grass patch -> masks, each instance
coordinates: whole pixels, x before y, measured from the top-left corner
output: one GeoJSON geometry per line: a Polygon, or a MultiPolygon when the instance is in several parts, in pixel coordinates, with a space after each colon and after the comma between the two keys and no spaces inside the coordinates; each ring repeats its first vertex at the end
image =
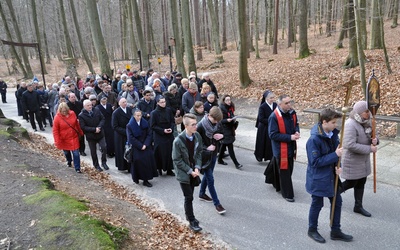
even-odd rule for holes
{"type": "Polygon", "coordinates": [[[38,192],[24,198],[26,203],[35,206],[39,206],[42,213],[36,226],[40,235],[39,244],[44,249],[118,249],[118,245],[126,239],[128,235],[128,230],[121,228],[116,228],[102,221],[93,218],[83,213],[89,210],[86,205],[59,191],[53,190],[53,185],[49,179],[33,177],[33,179],[42,182],[42,189],[38,192]]]}

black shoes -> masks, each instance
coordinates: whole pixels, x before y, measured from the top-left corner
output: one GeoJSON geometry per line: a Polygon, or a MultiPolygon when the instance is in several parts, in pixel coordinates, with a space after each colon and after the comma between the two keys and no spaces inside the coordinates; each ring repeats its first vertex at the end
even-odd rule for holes
{"type": "Polygon", "coordinates": [[[72,164],[71,163],[67,163],[67,167],[72,167],[72,164]]]}
{"type": "Polygon", "coordinates": [[[285,198],[286,201],[290,202],[294,202],[295,201],[294,198],[285,198]]]}
{"type": "Polygon", "coordinates": [[[83,156],[87,156],[87,154],[83,151],[79,153],[81,154],[79,155],[83,156]]]}
{"type": "Polygon", "coordinates": [[[353,210],[355,213],[358,213],[366,217],[371,217],[371,213],[370,213],[367,211],[362,207],[355,206],[353,210]]]}
{"type": "Polygon", "coordinates": [[[75,173],[82,173],[80,169],[79,169],[75,171],[77,172],[75,173]]]}
{"type": "Polygon", "coordinates": [[[106,170],[109,170],[109,168],[107,164],[106,163],[102,163],[102,167],[106,170]]]}
{"type": "Polygon", "coordinates": [[[139,184],[139,181],[138,180],[134,180],[132,181],[136,184],[139,184]]]}
{"type": "Polygon", "coordinates": [[[199,200],[202,201],[209,202],[213,202],[212,198],[210,198],[207,194],[203,194],[205,195],[199,196],[199,200]]]}
{"type": "Polygon", "coordinates": [[[46,131],[45,130],[43,127],[39,129],[42,131],[46,131]]]}
{"type": "Polygon", "coordinates": [[[199,232],[203,229],[199,226],[199,222],[195,219],[195,220],[189,222],[189,225],[190,229],[197,233],[198,232],[199,232]]]}
{"type": "Polygon", "coordinates": [[[220,204],[216,206],[216,210],[218,214],[224,214],[226,211],[224,207],[220,204]]]}
{"type": "Polygon", "coordinates": [[[145,180],[147,181],[143,181],[143,185],[147,187],[152,187],[152,185],[149,181],[145,180]]]}
{"type": "Polygon", "coordinates": [[[99,166],[95,166],[95,168],[98,172],[102,172],[104,170],[99,166]]]}
{"type": "Polygon", "coordinates": [[[225,162],[223,161],[218,161],[218,164],[223,165],[229,165],[225,162]]]}
{"type": "Polygon", "coordinates": [[[343,241],[348,242],[352,241],[353,237],[350,235],[345,234],[340,230],[334,230],[336,231],[331,231],[330,236],[331,239],[334,240],[339,240],[343,241]]]}
{"type": "Polygon", "coordinates": [[[175,173],[171,171],[167,171],[167,175],[171,176],[175,176],[175,173]]]}
{"type": "Polygon", "coordinates": [[[312,239],[319,243],[323,243],[327,242],[325,240],[319,233],[316,229],[309,229],[308,232],[308,236],[312,239]]]}
{"type": "Polygon", "coordinates": [[[236,169],[240,169],[244,166],[242,164],[235,164],[236,169]]]}
{"type": "Polygon", "coordinates": [[[258,162],[262,162],[262,158],[256,157],[256,159],[258,162]]]}

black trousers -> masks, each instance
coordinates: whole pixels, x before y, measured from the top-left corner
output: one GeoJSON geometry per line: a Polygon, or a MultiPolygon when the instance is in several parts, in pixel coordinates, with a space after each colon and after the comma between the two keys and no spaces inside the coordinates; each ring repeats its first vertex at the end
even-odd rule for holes
{"type": "Polygon", "coordinates": [[[79,138],[79,143],[80,145],[79,150],[81,153],[85,151],[85,137],[84,135],[80,137],[79,138]]]}
{"type": "Polygon", "coordinates": [[[288,160],[288,169],[281,169],[281,161],[279,157],[278,159],[279,165],[279,171],[280,181],[281,191],[283,198],[290,198],[290,199],[294,198],[294,193],[292,181],[292,176],[294,165],[294,161],[293,157],[289,157],[288,160]]]}
{"type": "Polygon", "coordinates": [[[6,91],[5,93],[1,93],[2,102],[5,103],[6,103],[6,91]]]}
{"type": "Polygon", "coordinates": [[[364,188],[366,181],[367,178],[365,176],[364,178],[352,180],[345,180],[342,184],[343,191],[345,191],[351,188],[358,189],[364,189],[364,188]]]}
{"type": "Polygon", "coordinates": [[[228,148],[228,152],[231,158],[235,165],[239,165],[239,163],[235,155],[233,143],[229,144],[221,144],[221,148],[220,149],[218,158],[218,162],[222,162],[223,160],[223,156],[226,149],[227,148],[228,148]]]}
{"type": "Polygon", "coordinates": [[[35,122],[35,118],[36,116],[36,120],[38,124],[41,129],[43,128],[42,120],[41,117],[39,109],[38,111],[31,111],[28,113],[30,122],[33,129],[36,130],[37,128],[35,122]]]}
{"type": "Polygon", "coordinates": [[[94,167],[100,167],[97,154],[97,143],[99,144],[101,153],[101,161],[102,163],[106,163],[107,160],[106,155],[107,151],[106,148],[106,144],[105,139],[104,137],[99,140],[88,140],[92,161],[94,167]]]}
{"type": "Polygon", "coordinates": [[[191,184],[181,183],[180,184],[184,197],[184,206],[186,218],[188,221],[192,221],[196,219],[195,218],[193,210],[193,201],[194,185],[191,184]]]}

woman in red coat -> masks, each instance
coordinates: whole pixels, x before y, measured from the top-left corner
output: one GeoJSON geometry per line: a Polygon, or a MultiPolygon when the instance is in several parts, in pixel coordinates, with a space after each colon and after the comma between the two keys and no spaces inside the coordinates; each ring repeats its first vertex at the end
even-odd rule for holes
{"type": "Polygon", "coordinates": [[[68,167],[72,167],[72,156],[76,173],[81,173],[80,167],[79,140],[79,136],[84,135],[80,127],[76,116],[74,112],[70,110],[66,103],[60,103],[57,114],[54,119],[53,130],[53,134],[55,145],[58,149],[62,149],[67,160],[68,167]],[[73,153],[71,157],[71,152],[73,153]]]}

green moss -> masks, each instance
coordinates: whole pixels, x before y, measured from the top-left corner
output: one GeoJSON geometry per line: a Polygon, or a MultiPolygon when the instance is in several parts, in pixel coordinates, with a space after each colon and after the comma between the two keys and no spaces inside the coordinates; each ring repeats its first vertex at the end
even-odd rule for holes
{"type": "Polygon", "coordinates": [[[116,228],[102,221],[97,220],[89,216],[84,214],[89,208],[83,203],[74,199],[63,193],[52,189],[53,185],[48,179],[35,177],[33,178],[43,183],[42,190],[32,195],[25,197],[25,202],[28,204],[41,207],[42,211],[42,215],[37,225],[40,237],[40,245],[45,249],[117,249],[119,243],[126,239],[128,233],[126,229],[116,228]]]}

